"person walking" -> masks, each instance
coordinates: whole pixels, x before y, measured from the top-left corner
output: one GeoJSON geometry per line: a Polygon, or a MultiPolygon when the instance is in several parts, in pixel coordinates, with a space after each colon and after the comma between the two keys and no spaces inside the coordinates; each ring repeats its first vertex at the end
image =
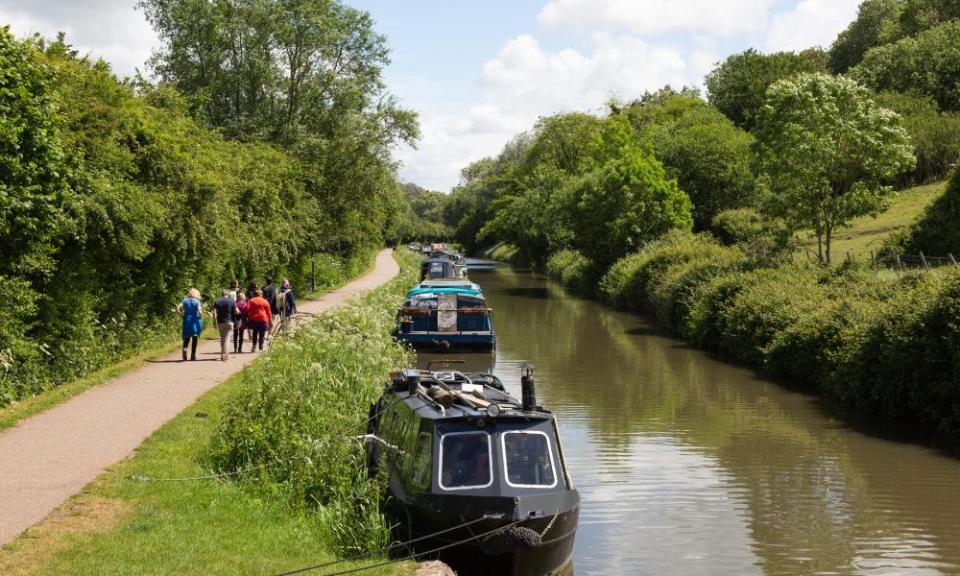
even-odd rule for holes
{"type": "Polygon", "coordinates": [[[238,297],[236,302],[237,312],[237,317],[235,320],[234,337],[233,335],[234,352],[238,353],[242,352],[244,333],[249,327],[248,317],[247,313],[248,301],[244,292],[238,290],[238,297]]]}
{"type": "Polygon", "coordinates": [[[290,283],[289,279],[283,279],[280,290],[278,294],[278,307],[282,324],[285,330],[290,317],[296,312],[296,303],[295,296],[290,283]]]}
{"type": "Polygon", "coordinates": [[[221,361],[226,361],[228,357],[227,342],[234,327],[235,321],[238,314],[235,299],[234,301],[233,292],[229,289],[222,290],[222,297],[214,303],[214,320],[220,337],[221,357],[221,361]]]}
{"type": "Polygon", "coordinates": [[[188,293],[187,297],[182,300],[177,306],[177,312],[182,318],[182,360],[187,361],[187,347],[189,342],[191,349],[190,360],[196,360],[196,350],[199,337],[203,330],[203,321],[202,317],[203,311],[200,292],[196,288],[191,288],[188,293]]]}
{"type": "Polygon", "coordinates": [[[250,300],[247,307],[247,312],[250,324],[253,332],[252,339],[252,346],[251,351],[255,351],[259,347],[262,351],[265,336],[270,327],[272,316],[271,308],[269,303],[263,296],[263,290],[258,290],[255,297],[250,300]]]}

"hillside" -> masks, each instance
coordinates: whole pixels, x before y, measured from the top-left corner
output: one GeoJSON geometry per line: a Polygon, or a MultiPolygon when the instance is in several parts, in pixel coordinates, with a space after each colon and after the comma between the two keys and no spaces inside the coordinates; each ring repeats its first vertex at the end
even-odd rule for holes
{"type": "MultiPolygon", "coordinates": [[[[869,259],[871,251],[877,252],[890,234],[915,222],[922,214],[925,209],[944,193],[946,186],[946,180],[906,189],[899,191],[892,200],[888,209],[876,217],[866,216],[854,219],[849,226],[838,231],[835,235],[833,243],[833,252],[836,259],[846,258],[848,251],[851,257],[863,260],[869,259]]],[[[816,242],[812,234],[806,233],[802,237],[798,250],[802,255],[808,250],[815,254],[816,242]]]]}

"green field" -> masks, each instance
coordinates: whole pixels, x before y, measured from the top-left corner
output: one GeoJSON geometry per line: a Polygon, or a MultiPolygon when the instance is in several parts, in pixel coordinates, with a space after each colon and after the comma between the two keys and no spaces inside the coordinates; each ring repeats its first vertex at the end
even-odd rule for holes
{"type": "MultiPolygon", "coordinates": [[[[848,252],[851,258],[862,260],[869,260],[871,251],[876,253],[890,234],[901,228],[912,224],[935,199],[942,195],[946,187],[946,180],[903,190],[896,193],[887,210],[876,217],[867,216],[854,219],[850,224],[835,233],[832,250],[834,261],[839,261],[847,257],[848,252]]],[[[800,239],[799,250],[801,254],[816,254],[816,239],[811,233],[804,233],[800,239]]]]}

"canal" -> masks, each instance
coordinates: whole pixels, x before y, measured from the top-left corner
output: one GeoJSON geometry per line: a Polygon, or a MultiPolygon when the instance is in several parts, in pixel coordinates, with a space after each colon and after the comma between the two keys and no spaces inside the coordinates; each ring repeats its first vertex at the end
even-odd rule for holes
{"type": "MultiPolygon", "coordinates": [[[[568,465],[583,500],[575,551],[576,576],[601,575],[835,574],[896,575],[960,574],[960,462],[926,448],[882,440],[853,431],[820,406],[816,398],[790,391],[745,369],[724,363],[675,339],[659,335],[651,321],[572,296],[539,275],[504,269],[471,271],[471,278],[481,285],[493,310],[499,345],[495,354],[458,354],[451,357],[468,360],[462,370],[492,370],[519,397],[520,367],[527,361],[535,366],[539,402],[558,414],[568,465]]],[[[421,354],[421,366],[439,357],[421,354]]]]}

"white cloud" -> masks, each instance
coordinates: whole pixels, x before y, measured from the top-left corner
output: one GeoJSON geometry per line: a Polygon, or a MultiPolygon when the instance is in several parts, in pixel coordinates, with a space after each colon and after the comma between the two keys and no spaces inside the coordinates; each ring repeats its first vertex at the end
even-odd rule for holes
{"type": "Polygon", "coordinates": [[[548,51],[531,35],[521,35],[506,42],[495,57],[484,65],[480,83],[479,102],[460,117],[451,116],[435,117],[426,112],[421,118],[423,138],[416,151],[406,150],[399,155],[405,166],[402,177],[432,188],[447,189],[456,183],[461,169],[470,162],[497,153],[511,137],[532,127],[538,117],[569,111],[602,111],[605,101],[612,97],[629,100],[668,84],[675,86],[698,85],[717,57],[708,50],[701,49],[686,54],[672,47],[651,44],[633,35],[593,34],[590,40],[592,51],[586,54],[572,49],[548,51]]]}
{"type": "Polygon", "coordinates": [[[15,35],[22,37],[36,33],[52,39],[60,30],[66,33],[68,43],[72,44],[81,54],[103,59],[111,64],[114,71],[120,76],[133,75],[136,68],[144,69],[144,63],[159,42],[143,13],[135,8],[133,0],[98,0],[83,2],[68,0],[47,0],[40,2],[29,0],[0,0],[0,24],[8,24],[15,35]]]}
{"type": "Polygon", "coordinates": [[[765,49],[770,52],[777,51],[800,50],[816,46],[828,47],[842,30],[856,17],[860,0],[801,0],[793,10],[774,15],[766,38],[765,49]]]}
{"type": "Polygon", "coordinates": [[[643,35],[657,35],[676,31],[685,32],[697,32],[726,37],[740,33],[752,33],[763,27],[767,20],[768,10],[775,0],[550,0],[539,13],[538,20],[542,27],[583,31],[607,30],[628,32],[643,35]]]}

